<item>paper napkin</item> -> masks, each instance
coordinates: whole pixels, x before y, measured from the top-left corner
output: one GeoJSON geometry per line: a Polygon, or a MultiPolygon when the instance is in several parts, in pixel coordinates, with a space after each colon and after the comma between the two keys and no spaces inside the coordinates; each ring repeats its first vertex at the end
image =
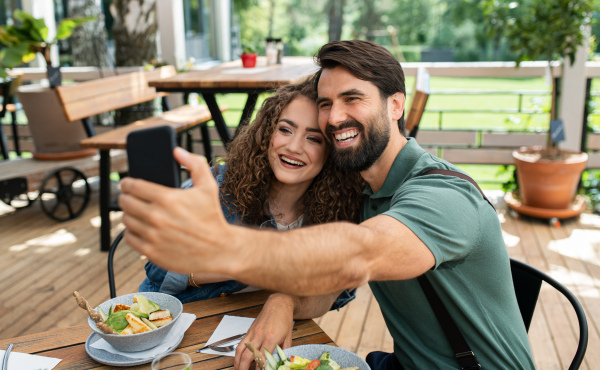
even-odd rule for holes
{"type": "MultiPolygon", "coordinates": [[[[247,332],[255,319],[251,318],[233,316],[225,315],[207,342],[207,345],[229,337],[247,332]]],[[[235,344],[234,350],[226,353],[214,351],[209,349],[206,349],[200,352],[203,353],[224,356],[235,357],[235,348],[243,338],[238,339],[240,340],[226,344],[227,345],[235,344]]]]}
{"type": "MultiPolygon", "coordinates": [[[[62,360],[60,359],[48,357],[16,352],[13,349],[9,357],[7,370],[37,370],[42,369],[51,370],[62,360]]],[[[0,362],[4,355],[5,351],[0,349],[0,362]]]]}
{"type": "Polygon", "coordinates": [[[116,349],[103,339],[99,339],[90,346],[94,348],[104,350],[111,353],[131,358],[141,359],[144,358],[150,358],[163,353],[170,347],[176,343],[181,336],[191,325],[195,321],[196,317],[194,314],[186,313],[182,313],[172,329],[170,331],[164,341],[159,345],[144,351],[134,352],[123,352],[116,349]]]}

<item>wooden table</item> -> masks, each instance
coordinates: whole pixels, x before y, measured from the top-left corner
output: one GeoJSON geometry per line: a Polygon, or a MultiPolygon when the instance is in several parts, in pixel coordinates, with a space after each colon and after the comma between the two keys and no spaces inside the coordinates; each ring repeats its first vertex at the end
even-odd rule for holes
{"type": "Polygon", "coordinates": [[[201,94],[209,109],[223,143],[227,144],[232,138],[215,98],[216,93],[246,93],[248,97],[240,121],[240,125],[247,124],[254,110],[258,96],[262,93],[297,81],[317,71],[318,68],[311,57],[284,57],[281,64],[266,66],[266,57],[258,57],[256,68],[243,68],[240,60],[224,63],[214,68],[206,70],[195,70],[178,74],[172,77],[149,82],[149,86],[155,87],[157,91],[168,92],[193,93],[201,94]]]}
{"type": "MultiPolygon", "coordinates": [[[[225,314],[235,316],[256,317],[268,295],[268,292],[260,291],[251,293],[236,294],[221,298],[217,298],[185,304],[183,311],[195,314],[197,319],[186,332],[182,341],[176,350],[187,353],[192,357],[195,369],[209,370],[216,369],[233,369],[234,357],[218,356],[200,353],[195,351],[204,346],[225,314]]],[[[0,348],[6,349],[10,342],[14,344],[13,352],[21,352],[63,359],[54,369],[106,369],[111,367],[100,364],[89,357],[85,349],[85,341],[92,332],[87,323],[79,325],[10,339],[0,340],[0,348]]],[[[312,344],[324,344],[335,345],[329,336],[312,320],[298,320],[294,326],[297,330],[293,335],[293,345],[312,344]]],[[[135,369],[150,369],[150,363],[130,368],[135,369]]]]}

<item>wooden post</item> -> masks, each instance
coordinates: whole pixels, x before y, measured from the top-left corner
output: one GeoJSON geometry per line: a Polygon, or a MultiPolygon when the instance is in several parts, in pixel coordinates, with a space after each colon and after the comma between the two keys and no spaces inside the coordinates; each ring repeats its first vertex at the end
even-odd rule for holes
{"type": "MultiPolygon", "coordinates": [[[[565,132],[565,141],[559,144],[562,149],[578,151],[581,149],[581,141],[583,128],[581,124],[583,117],[585,102],[586,76],[586,62],[588,58],[588,41],[590,37],[585,37],[585,41],[583,45],[578,48],[573,66],[568,58],[562,61],[563,65],[563,72],[561,80],[561,97],[559,103],[559,117],[563,120],[565,132]]],[[[588,25],[585,32],[589,36],[590,28],[588,25]]]]}

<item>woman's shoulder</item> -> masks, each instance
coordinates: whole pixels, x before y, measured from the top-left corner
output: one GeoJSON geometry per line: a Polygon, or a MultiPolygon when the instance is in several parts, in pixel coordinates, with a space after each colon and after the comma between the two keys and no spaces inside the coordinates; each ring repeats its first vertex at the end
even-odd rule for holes
{"type": "Polygon", "coordinates": [[[225,164],[218,164],[212,167],[211,168],[212,172],[215,177],[215,179],[220,187],[223,183],[225,181],[226,173],[229,167],[225,164]]]}

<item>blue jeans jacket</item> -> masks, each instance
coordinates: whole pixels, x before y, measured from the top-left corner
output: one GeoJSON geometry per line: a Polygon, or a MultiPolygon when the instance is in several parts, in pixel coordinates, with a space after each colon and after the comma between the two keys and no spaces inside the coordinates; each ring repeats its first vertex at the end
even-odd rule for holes
{"type": "MultiPolygon", "coordinates": [[[[183,303],[187,303],[217,297],[223,294],[231,294],[244,289],[247,285],[233,280],[223,282],[206,284],[199,288],[188,286],[188,276],[167,271],[155,265],[149,261],[145,266],[147,276],[139,287],[139,292],[159,292],[172,295],[179,299],[183,303]]],[[[339,309],[355,298],[356,289],[352,289],[343,291],[333,304],[331,309],[339,309]]],[[[221,204],[224,215],[227,221],[232,224],[239,224],[243,223],[239,214],[230,211],[225,204],[221,204]]],[[[221,165],[219,173],[215,176],[219,189],[224,182],[227,169],[227,165],[221,165]]],[[[185,184],[183,187],[191,187],[191,183],[185,184]]]]}

